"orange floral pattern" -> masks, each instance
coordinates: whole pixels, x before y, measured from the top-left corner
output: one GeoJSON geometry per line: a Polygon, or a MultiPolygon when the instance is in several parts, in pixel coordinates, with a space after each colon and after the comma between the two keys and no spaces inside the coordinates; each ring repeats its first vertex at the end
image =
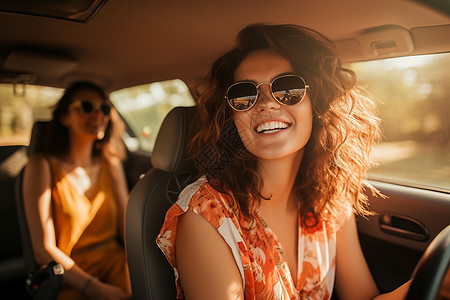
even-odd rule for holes
{"type": "Polygon", "coordinates": [[[215,227],[230,247],[233,253],[237,265],[241,273],[244,289],[245,299],[330,299],[334,283],[336,247],[336,225],[320,222],[313,228],[299,228],[299,245],[297,282],[293,281],[289,268],[283,254],[282,246],[275,234],[261,218],[256,218],[252,221],[247,220],[235,207],[232,197],[214,190],[204,178],[200,178],[181,192],[178,200],[167,212],[163,226],[157,239],[157,244],[165,255],[175,272],[178,299],[183,299],[183,292],[180,285],[175,257],[175,241],[178,217],[189,210],[203,217],[215,227]]]}

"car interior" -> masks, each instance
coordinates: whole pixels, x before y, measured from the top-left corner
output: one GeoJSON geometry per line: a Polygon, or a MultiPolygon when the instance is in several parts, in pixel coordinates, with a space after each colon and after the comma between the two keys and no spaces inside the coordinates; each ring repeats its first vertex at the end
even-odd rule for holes
{"type": "Polygon", "coordinates": [[[2,0],[0,6],[0,299],[55,299],[63,279],[63,271],[53,261],[44,266],[36,265],[21,204],[21,173],[30,154],[37,151],[53,106],[65,87],[77,80],[89,80],[105,88],[127,128],[123,138],[128,155],[123,164],[130,193],[127,210],[125,244],[134,299],[175,299],[174,272],[155,243],[167,209],[175,202],[180,191],[195,179],[195,164],[186,149],[195,128],[194,111],[198,85],[215,59],[233,47],[236,34],[251,23],[298,24],[315,29],[333,41],[343,61],[361,77],[361,86],[379,104],[384,136],[376,148],[374,159],[380,164],[369,171],[368,181],[385,196],[369,195],[370,209],[376,214],[357,219],[359,239],[371,272],[380,291],[388,292],[414,277],[407,299],[435,299],[450,262],[450,106],[449,66],[450,62],[450,2],[435,0],[352,0],[220,1],[70,0],[58,1],[2,0]]]}

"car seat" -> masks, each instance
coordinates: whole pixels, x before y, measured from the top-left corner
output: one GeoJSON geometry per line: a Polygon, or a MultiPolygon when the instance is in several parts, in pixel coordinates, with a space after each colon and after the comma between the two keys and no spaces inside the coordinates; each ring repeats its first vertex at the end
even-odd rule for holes
{"type": "Polygon", "coordinates": [[[131,192],[127,208],[126,220],[125,241],[133,295],[133,299],[141,299],[164,300],[176,298],[176,292],[174,276],[174,271],[156,244],[156,238],[162,226],[166,211],[176,200],[178,195],[185,186],[194,181],[196,174],[196,169],[193,160],[187,156],[186,146],[190,140],[189,122],[193,117],[196,107],[175,107],[166,117],[158,134],[152,155],[151,160],[153,166],[136,185],[131,192]]]}
{"type": "MultiPolygon", "coordinates": [[[[26,281],[26,287],[28,292],[34,300],[46,299],[50,300],[56,298],[63,282],[63,277],[64,271],[62,266],[53,261],[50,262],[46,265],[41,266],[36,262],[29,232],[23,204],[22,188],[23,168],[15,181],[15,193],[17,213],[19,223],[22,246],[25,262],[25,268],[28,275],[26,281]]],[[[42,141],[48,122],[37,121],[33,126],[30,144],[27,150],[29,155],[38,152],[42,150],[42,141]]]]}
{"type": "Polygon", "coordinates": [[[20,236],[19,221],[16,212],[14,182],[20,171],[28,161],[25,145],[6,145],[0,147],[0,242],[0,287],[3,293],[7,295],[14,295],[18,298],[26,297],[24,280],[25,276],[25,264],[23,256],[20,236]]]}

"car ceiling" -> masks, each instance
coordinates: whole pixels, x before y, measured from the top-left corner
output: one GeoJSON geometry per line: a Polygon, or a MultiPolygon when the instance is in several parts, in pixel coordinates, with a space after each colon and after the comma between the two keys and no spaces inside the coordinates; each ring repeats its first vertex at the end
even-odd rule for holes
{"type": "Polygon", "coordinates": [[[201,0],[186,1],[178,0],[167,1],[159,0],[109,0],[89,22],[84,23],[34,16],[0,12],[0,82],[20,81],[16,76],[22,73],[34,73],[30,80],[35,84],[63,87],[75,79],[90,79],[102,84],[110,91],[132,86],[169,79],[179,78],[190,84],[203,76],[214,59],[231,47],[238,31],[248,24],[257,22],[301,24],[318,30],[337,43],[338,50],[346,61],[369,59],[360,48],[361,44],[360,37],[363,32],[384,25],[400,26],[411,33],[415,49],[407,54],[450,51],[450,16],[414,1],[390,0],[317,0],[313,1],[299,0],[246,0],[211,1],[201,0]],[[7,64],[9,54],[16,49],[47,55],[48,59],[36,68],[28,67],[19,56],[19,66],[7,64]],[[57,72],[51,71],[53,61],[58,69],[58,60],[61,56],[71,64],[57,72]]]}

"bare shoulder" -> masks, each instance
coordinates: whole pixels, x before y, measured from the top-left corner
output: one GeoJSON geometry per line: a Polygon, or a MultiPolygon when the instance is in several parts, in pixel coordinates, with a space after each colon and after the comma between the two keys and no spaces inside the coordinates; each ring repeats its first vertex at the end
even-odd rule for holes
{"type": "Polygon", "coordinates": [[[38,153],[34,154],[32,154],[29,156],[27,166],[37,166],[42,167],[47,166],[48,168],[48,159],[45,155],[38,153]]]}
{"type": "Polygon", "coordinates": [[[42,196],[46,196],[42,199],[50,199],[49,193],[51,184],[52,176],[51,168],[49,164],[48,158],[44,155],[40,154],[34,154],[29,157],[29,160],[24,170],[22,187],[24,203],[32,203],[33,205],[38,203],[37,199],[41,199],[42,196]]]}
{"type": "Polygon", "coordinates": [[[189,210],[178,218],[176,244],[179,246],[178,249],[185,249],[188,251],[180,251],[184,254],[188,253],[191,254],[197,254],[201,252],[209,252],[208,248],[211,249],[213,248],[228,247],[218,232],[207,220],[191,211],[189,210]],[[207,245],[200,246],[206,239],[208,241],[207,245]],[[188,249],[196,250],[192,252],[188,249]]]}
{"type": "Polygon", "coordinates": [[[32,154],[28,159],[27,166],[26,164],[25,171],[25,179],[27,174],[42,174],[40,175],[42,176],[37,178],[45,177],[51,174],[49,162],[48,158],[45,155],[41,154],[32,154]]]}
{"type": "Polygon", "coordinates": [[[202,217],[198,215],[193,212],[188,210],[187,212],[180,216],[178,220],[177,231],[178,236],[186,236],[192,238],[194,238],[203,233],[214,235],[220,235],[216,231],[213,226],[202,217]]]}
{"type": "Polygon", "coordinates": [[[230,248],[216,229],[204,218],[190,211],[188,211],[178,219],[176,242],[177,246],[176,256],[177,266],[180,275],[180,279],[185,295],[187,299],[243,299],[243,290],[242,281],[239,270],[230,248]]]}

